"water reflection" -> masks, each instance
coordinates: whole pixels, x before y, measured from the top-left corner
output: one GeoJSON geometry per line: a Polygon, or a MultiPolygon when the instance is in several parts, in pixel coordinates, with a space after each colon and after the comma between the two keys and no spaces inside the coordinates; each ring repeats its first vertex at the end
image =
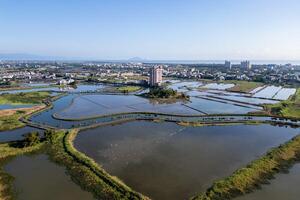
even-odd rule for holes
{"type": "Polygon", "coordinates": [[[75,146],[81,151],[92,157],[104,167],[108,172],[121,178],[127,184],[137,190],[155,199],[186,199],[196,193],[203,191],[212,184],[214,180],[230,175],[233,171],[265,153],[268,149],[286,141],[297,134],[297,130],[289,128],[280,128],[267,125],[252,126],[246,125],[231,126],[197,127],[185,127],[179,126],[173,123],[163,123],[143,122],[132,122],[120,125],[110,126],[87,130],[79,134],[75,141],[75,146]]]}
{"type": "Polygon", "coordinates": [[[8,173],[15,177],[14,182],[14,187],[17,194],[17,200],[54,200],[64,200],[68,199],[77,200],[86,200],[93,199],[92,195],[89,193],[81,190],[79,186],[72,182],[69,177],[65,173],[64,168],[51,163],[48,159],[46,155],[38,155],[34,156],[21,156],[16,158],[6,165],[5,164],[4,170],[8,173]]]}

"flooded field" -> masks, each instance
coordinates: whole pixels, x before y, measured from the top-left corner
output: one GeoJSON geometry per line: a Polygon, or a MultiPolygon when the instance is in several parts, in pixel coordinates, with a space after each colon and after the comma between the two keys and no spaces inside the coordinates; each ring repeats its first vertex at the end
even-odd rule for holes
{"type": "Polygon", "coordinates": [[[101,84],[93,85],[79,85],[75,87],[55,87],[51,86],[47,87],[39,87],[30,89],[14,90],[0,91],[0,94],[6,93],[15,94],[15,93],[28,92],[46,91],[50,91],[59,92],[63,91],[68,92],[91,92],[102,89],[104,86],[101,84]]]}
{"type": "Polygon", "coordinates": [[[67,118],[72,118],[89,117],[99,115],[111,114],[115,113],[124,112],[139,112],[143,111],[148,112],[162,112],[166,113],[187,114],[200,114],[200,113],[183,105],[182,106],[183,102],[168,103],[161,103],[153,101],[140,97],[132,95],[83,95],[76,97],[70,106],[64,110],[58,113],[60,117],[61,116],[67,118]]]}
{"type": "Polygon", "coordinates": [[[64,167],[59,166],[49,161],[47,155],[35,155],[33,156],[21,156],[17,157],[10,162],[4,166],[4,170],[15,178],[13,185],[18,200],[54,200],[64,200],[68,199],[77,200],[90,200],[94,199],[91,194],[82,190],[79,186],[72,182],[70,178],[66,173],[64,167]]]}
{"type": "Polygon", "coordinates": [[[179,92],[184,92],[188,91],[188,87],[190,89],[196,89],[202,85],[203,85],[203,83],[195,81],[184,81],[176,82],[176,81],[169,86],[168,87],[172,89],[177,90],[179,92]]]}
{"type": "Polygon", "coordinates": [[[225,95],[221,95],[209,93],[210,94],[204,95],[207,96],[212,96],[212,97],[225,99],[231,101],[235,101],[247,103],[252,104],[274,104],[280,102],[276,100],[264,99],[255,98],[244,96],[240,96],[227,94],[225,95]]]}
{"type": "Polygon", "coordinates": [[[241,197],[234,199],[237,200],[281,200],[285,199],[292,200],[299,200],[300,194],[299,186],[300,184],[300,164],[297,164],[291,168],[287,174],[279,174],[275,175],[275,179],[271,180],[269,185],[263,185],[261,189],[254,192],[241,197]]]}
{"type": "Polygon", "coordinates": [[[274,97],[274,99],[282,100],[286,100],[292,95],[296,93],[296,89],[294,88],[282,88],[274,97]]]}
{"type": "Polygon", "coordinates": [[[40,133],[41,136],[43,132],[43,131],[39,129],[27,126],[25,126],[25,127],[12,130],[6,131],[0,131],[0,143],[12,141],[19,140],[23,139],[23,134],[25,134],[29,133],[33,131],[36,131],[40,133]]]}
{"type": "Polygon", "coordinates": [[[181,199],[186,199],[198,192],[204,191],[211,185],[214,180],[230,175],[233,171],[264,154],[267,150],[288,140],[298,133],[298,129],[276,127],[269,125],[261,125],[253,126],[247,125],[225,126],[197,127],[184,127],[171,123],[156,123],[152,122],[138,121],[118,125],[101,127],[84,131],[80,133],[75,140],[75,147],[94,159],[99,163],[111,174],[117,176],[127,184],[136,190],[145,194],[156,200],[181,199]]]}
{"type": "Polygon", "coordinates": [[[210,84],[206,84],[205,86],[202,86],[202,88],[212,89],[219,90],[225,90],[233,87],[235,85],[233,84],[216,83],[208,83],[210,84]]]}
{"type": "Polygon", "coordinates": [[[253,97],[266,98],[280,100],[287,100],[291,95],[295,94],[296,90],[295,88],[283,88],[280,86],[268,86],[254,94],[253,97]]]}
{"type": "Polygon", "coordinates": [[[60,111],[64,109],[71,104],[72,100],[76,95],[68,95],[61,98],[60,98],[54,102],[53,103],[53,107],[50,109],[32,116],[31,119],[32,121],[37,122],[41,124],[47,124],[58,127],[62,128],[62,127],[66,128],[70,128],[74,123],[70,122],[66,122],[59,120],[54,119],[52,116],[52,114],[53,114],[60,111]]]}
{"type": "Polygon", "coordinates": [[[241,103],[234,103],[227,100],[219,101],[215,101],[215,99],[203,99],[199,98],[191,97],[189,101],[182,102],[182,101],[170,103],[161,103],[140,97],[132,95],[82,95],[75,97],[71,104],[71,105],[62,110],[58,110],[58,116],[65,118],[69,118],[73,119],[87,117],[91,117],[100,115],[111,114],[122,112],[158,112],[172,114],[197,115],[202,114],[219,114],[224,113],[243,114],[257,110],[262,109],[259,107],[251,106],[247,106],[241,103]]]}
{"type": "Polygon", "coordinates": [[[210,100],[194,97],[192,97],[190,103],[187,103],[188,106],[195,109],[207,114],[221,114],[225,113],[240,114],[256,111],[258,108],[245,107],[238,105],[234,105],[231,103],[227,102],[227,103],[223,101],[223,103],[218,101],[210,100]]]}

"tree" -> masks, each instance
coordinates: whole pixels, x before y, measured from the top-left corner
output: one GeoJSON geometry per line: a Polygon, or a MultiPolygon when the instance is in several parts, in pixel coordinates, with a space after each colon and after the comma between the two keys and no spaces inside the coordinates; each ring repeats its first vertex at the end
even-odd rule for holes
{"type": "Polygon", "coordinates": [[[47,141],[52,141],[54,139],[55,131],[51,130],[45,130],[44,135],[47,141]]]}
{"type": "Polygon", "coordinates": [[[23,141],[23,147],[26,147],[33,146],[39,143],[40,141],[40,137],[38,132],[31,132],[27,134],[22,135],[25,137],[23,141]]]}

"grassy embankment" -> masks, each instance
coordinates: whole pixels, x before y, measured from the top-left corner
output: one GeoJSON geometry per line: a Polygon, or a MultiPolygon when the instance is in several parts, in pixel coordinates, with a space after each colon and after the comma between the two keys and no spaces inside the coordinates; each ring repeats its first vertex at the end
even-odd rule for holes
{"type": "Polygon", "coordinates": [[[300,89],[298,88],[295,94],[287,100],[285,101],[281,101],[280,103],[274,104],[269,104],[264,106],[265,109],[269,114],[276,115],[284,117],[296,118],[300,118],[300,89]]]}
{"type": "Polygon", "coordinates": [[[208,188],[206,192],[190,199],[194,200],[214,200],[231,199],[238,196],[248,193],[258,188],[262,184],[267,183],[269,179],[273,178],[274,175],[279,172],[288,169],[291,165],[300,160],[300,134],[284,144],[272,149],[262,157],[252,162],[245,167],[240,169],[236,171],[230,176],[221,180],[215,181],[212,186],[208,188]]]}
{"type": "Polygon", "coordinates": [[[0,104],[42,104],[40,105],[34,106],[30,108],[23,108],[13,109],[1,110],[0,113],[0,131],[9,130],[22,127],[26,125],[19,120],[20,118],[30,114],[39,110],[43,109],[45,106],[42,102],[51,96],[49,92],[32,92],[28,93],[6,94],[4,94],[0,95],[0,104]]]}
{"type": "Polygon", "coordinates": [[[3,170],[3,164],[10,159],[14,157],[19,155],[31,153],[39,150],[43,145],[43,143],[35,144],[37,145],[22,148],[14,147],[9,143],[3,143],[5,144],[0,144],[0,193],[0,199],[3,200],[9,200],[14,199],[14,193],[12,185],[14,180],[14,178],[3,170]]]}
{"type": "Polygon", "coordinates": [[[227,80],[229,81],[224,81],[224,83],[232,83],[236,85],[231,88],[227,89],[227,91],[236,92],[248,93],[249,92],[258,87],[263,85],[263,83],[259,82],[246,81],[232,80],[227,80]]]}
{"type": "Polygon", "coordinates": [[[49,153],[51,159],[57,163],[64,165],[67,169],[73,181],[80,185],[84,189],[92,193],[98,199],[148,199],[148,198],[134,191],[127,186],[115,177],[111,176],[106,172],[94,161],[90,158],[79,152],[73,147],[73,141],[77,134],[78,130],[73,130],[71,131],[62,131],[56,132],[50,140],[51,141],[49,153]]]}

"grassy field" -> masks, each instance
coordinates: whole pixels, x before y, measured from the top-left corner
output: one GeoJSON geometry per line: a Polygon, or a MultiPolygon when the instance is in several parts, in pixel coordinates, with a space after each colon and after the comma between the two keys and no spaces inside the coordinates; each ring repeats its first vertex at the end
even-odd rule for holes
{"type": "Polygon", "coordinates": [[[231,83],[235,84],[235,86],[231,88],[227,89],[228,91],[235,92],[241,92],[245,93],[249,92],[258,87],[263,85],[264,84],[259,82],[243,81],[233,80],[229,80],[224,82],[225,83],[231,83]]]}
{"type": "Polygon", "coordinates": [[[265,105],[265,109],[268,113],[285,117],[300,118],[300,89],[298,88],[295,95],[294,95],[287,100],[276,104],[265,105]]]}
{"type": "Polygon", "coordinates": [[[119,93],[120,92],[126,93],[135,92],[141,89],[141,87],[137,86],[124,86],[120,87],[116,87],[116,89],[119,93]]]}
{"type": "Polygon", "coordinates": [[[231,199],[238,196],[248,193],[260,187],[260,185],[265,183],[277,173],[288,168],[293,164],[300,159],[300,137],[299,135],[284,144],[274,148],[266,154],[260,158],[252,162],[245,167],[240,169],[236,171],[230,176],[221,180],[215,181],[212,186],[208,188],[206,192],[190,199],[195,200],[212,200],[231,199]]]}
{"type": "Polygon", "coordinates": [[[20,92],[22,93],[10,94],[4,94],[0,95],[0,104],[38,104],[42,103],[42,101],[51,96],[49,92],[32,92],[24,93],[20,92]]]}
{"type": "Polygon", "coordinates": [[[40,106],[36,106],[29,108],[22,108],[5,110],[1,110],[0,113],[0,131],[10,130],[18,128],[25,126],[26,125],[19,120],[22,116],[28,115],[34,112],[42,109],[45,108],[45,105],[38,105],[40,106]]]}
{"type": "Polygon", "coordinates": [[[19,119],[22,115],[21,113],[17,113],[9,116],[0,117],[0,131],[10,130],[23,127],[24,125],[25,127],[25,124],[19,121],[19,119]]]}

